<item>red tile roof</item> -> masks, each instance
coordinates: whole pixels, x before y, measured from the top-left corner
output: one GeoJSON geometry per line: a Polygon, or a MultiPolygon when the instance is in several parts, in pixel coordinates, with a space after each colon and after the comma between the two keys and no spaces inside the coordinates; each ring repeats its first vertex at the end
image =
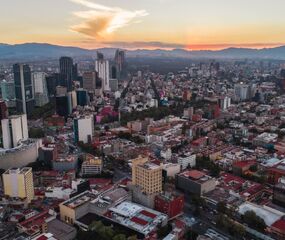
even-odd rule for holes
{"type": "Polygon", "coordinates": [[[280,219],[278,220],[274,223],[273,223],[271,227],[273,227],[282,231],[285,232],[285,220],[284,219],[280,219]]]}
{"type": "Polygon", "coordinates": [[[142,219],[137,217],[133,217],[132,219],[131,217],[131,221],[132,221],[140,225],[143,225],[144,226],[148,224],[148,222],[142,219]]]}
{"type": "Polygon", "coordinates": [[[140,213],[144,215],[153,219],[158,215],[156,215],[154,214],[145,210],[142,210],[140,213]]]}
{"type": "Polygon", "coordinates": [[[185,177],[189,177],[193,179],[197,180],[203,177],[204,175],[205,177],[205,173],[197,170],[192,170],[182,173],[185,177]]]}
{"type": "Polygon", "coordinates": [[[242,168],[248,166],[250,166],[256,164],[256,161],[252,160],[250,161],[243,161],[235,162],[233,165],[234,167],[238,167],[242,168]]]}

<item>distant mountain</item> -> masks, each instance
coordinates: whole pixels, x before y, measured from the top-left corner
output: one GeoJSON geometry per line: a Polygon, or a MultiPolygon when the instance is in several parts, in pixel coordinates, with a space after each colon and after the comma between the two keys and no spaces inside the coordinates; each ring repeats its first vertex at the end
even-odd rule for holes
{"type": "MultiPolygon", "coordinates": [[[[285,45],[280,47],[259,49],[239,48],[231,48],[215,51],[208,50],[198,51],[189,51],[182,49],[165,50],[161,49],[151,50],[144,49],[132,50],[127,50],[128,57],[142,57],[159,58],[163,57],[192,58],[219,58],[240,59],[249,58],[272,59],[280,59],[285,60],[285,45]]],[[[96,51],[100,51],[108,58],[113,58],[115,53],[116,48],[104,48],[91,50],[75,47],[70,47],[39,43],[29,43],[12,45],[0,43],[0,60],[25,60],[49,59],[59,58],[60,56],[83,57],[96,57],[96,51]]]]}

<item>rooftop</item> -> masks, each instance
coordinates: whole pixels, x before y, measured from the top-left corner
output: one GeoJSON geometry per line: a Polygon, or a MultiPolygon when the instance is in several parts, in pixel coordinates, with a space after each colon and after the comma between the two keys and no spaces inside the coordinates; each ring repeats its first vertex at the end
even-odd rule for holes
{"type": "Polygon", "coordinates": [[[88,191],[86,191],[62,203],[62,205],[66,206],[72,209],[74,209],[83,205],[84,204],[93,200],[97,197],[96,195],[88,191]]]}
{"type": "Polygon", "coordinates": [[[105,215],[107,218],[124,226],[143,234],[146,236],[156,229],[157,226],[167,220],[167,215],[161,213],[145,207],[131,202],[126,201],[121,203],[115,207],[109,209],[109,210],[105,215]]]}

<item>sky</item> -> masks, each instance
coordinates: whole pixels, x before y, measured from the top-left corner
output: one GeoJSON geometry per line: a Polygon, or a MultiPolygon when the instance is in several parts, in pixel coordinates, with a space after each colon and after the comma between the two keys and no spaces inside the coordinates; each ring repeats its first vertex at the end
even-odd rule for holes
{"type": "Polygon", "coordinates": [[[285,19],[284,14],[285,0],[0,0],[0,43],[16,44],[30,42],[48,43],[69,46],[76,46],[90,49],[101,47],[114,47],[132,49],[144,48],[149,49],[169,49],[180,48],[198,50],[208,49],[212,50],[233,47],[240,47],[261,48],[285,45],[285,19]]]}

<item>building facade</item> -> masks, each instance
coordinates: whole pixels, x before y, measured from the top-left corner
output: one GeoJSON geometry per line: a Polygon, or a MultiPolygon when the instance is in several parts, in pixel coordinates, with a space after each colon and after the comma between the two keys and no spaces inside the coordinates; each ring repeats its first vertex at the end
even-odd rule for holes
{"type": "Polygon", "coordinates": [[[23,113],[29,115],[31,114],[34,108],[35,102],[34,104],[34,99],[32,81],[31,70],[29,66],[30,65],[16,64],[13,66],[14,78],[15,88],[16,104],[17,112],[19,113],[23,113]]]}
{"type": "Polygon", "coordinates": [[[27,140],[28,138],[27,116],[28,115],[24,114],[22,115],[18,115],[10,116],[10,117],[6,119],[2,119],[1,123],[2,127],[3,144],[3,148],[8,149],[17,147],[20,140],[27,140]]]}
{"type": "Polygon", "coordinates": [[[26,167],[21,169],[17,168],[12,168],[8,170],[3,174],[3,178],[4,192],[8,197],[14,197],[24,199],[26,199],[29,204],[34,197],[34,190],[33,179],[32,168],[26,168],[26,167]]]}
{"type": "Polygon", "coordinates": [[[145,158],[140,156],[136,159],[132,159],[132,185],[136,185],[141,187],[143,192],[147,194],[149,194],[158,193],[162,191],[162,166],[159,166],[150,162],[148,162],[148,158],[145,158]]]}
{"type": "Polygon", "coordinates": [[[85,143],[89,143],[92,141],[94,130],[94,117],[91,115],[85,115],[87,116],[82,116],[74,119],[74,126],[73,124],[74,130],[74,139],[76,143],[81,142],[85,143]]]}

